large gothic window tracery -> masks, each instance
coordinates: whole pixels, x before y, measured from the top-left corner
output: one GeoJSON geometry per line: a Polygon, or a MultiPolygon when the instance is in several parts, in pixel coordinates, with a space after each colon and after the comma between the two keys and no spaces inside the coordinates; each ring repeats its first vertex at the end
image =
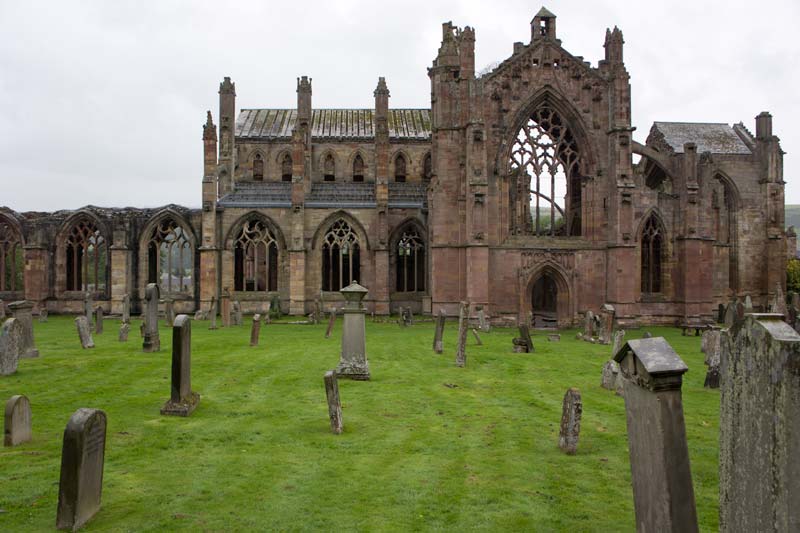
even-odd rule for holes
{"type": "Polygon", "coordinates": [[[237,236],[234,246],[234,291],[265,292],[278,291],[278,243],[273,233],[263,220],[256,219],[244,222],[237,236]]]}
{"type": "Polygon", "coordinates": [[[83,219],[74,224],[66,238],[65,256],[66,270],[66,291],[80,291],[101,292],[105,291],[107,274],[107,252],[105,239],[94,223],[88,219],[83,219]]]}
{"type": "Polygon", "coordinates": [[[647,220],[642,232],[641,243],[641,292],[644,294],[657,294],[662,292],[662,267],[664,247],[664,231],[655,215],[651,215],[647,220]]]}
{"type": "Polygon", "coordinates": [[[24,289],[23,280],[24,262],[21,239],[18,233],[11,224],[0,218],[0,292],[7,292],[21,291],[24,289]]]}
{"type": "Polygon", "coordinates": [[[517,183],[512,183],[510,193],[511,205],[513,212],[512,233],[557,236],[581,236],[581,194],[580,155],[576,140],[562,116],[551,107],[546,104],[538,107],[517,133],[511,151],[510,166],[517,183]]]}
{"type": "Polygon", "coordinates": [[[338,291],[347,286],[355,280],[360,279],[360,248],[358,236],[344,219],[338,219],[330,228],[324,237],[321,250],[322,254],[322,291],[338,291]]]}
{"type": "Polygon", "coordinates": [[[185,230],[172,218],[166,218],[157,224],[150,235],[147,243],[148,263],[148,283],[158,283],[162,293],[191,293],[193,286],[193,276],[194,260],[192,246],[185,230]]]}
{"type": "Polygon", "coordinates": [[[425,258],[425,244],[416,227],[409,225],[404,230],[396,246],[396,260],[395,264],[396,274],[396,292],[421,292],[425,290],[426,263],[425,258]]]}

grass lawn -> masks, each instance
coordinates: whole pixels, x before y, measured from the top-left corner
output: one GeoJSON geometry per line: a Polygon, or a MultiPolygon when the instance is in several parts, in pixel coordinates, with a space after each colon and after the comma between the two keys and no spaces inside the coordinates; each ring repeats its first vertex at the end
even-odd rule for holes
{"type": "MultiPolygon", "coordinates": [[[[104,334],[93,337],[98,348],[82,351],[72,317],[51,317],[48,323],[33,325],[41,358],[21,360],[18,373],[0,380],[0,398],[4,402],[14,394],[27,394],[33,410],[33,441],[14,448],[0,448],[0,531],[53,531],[56,513],[62,434],[69,418],[80,406],[104,409],[108,422],[102,509],[86,527],[88,531],[419,530],[635,531],[624,400],[599,386],[601,365],[610,357],[610,347],[575,341],[575,330],[561,331],[561,343],[548,343],[543,333],[534,333],[535,354],[512,354],[511,345],[517,330],[497,329],[482,335],[482,347],[469,334],[467,368],[454,367],[456,322],[446,324],[444,355],[432,353],[433,323],[403,329],[395,324],[367,324],[367,349],[373,379],[369,382],[339,381],[345,432],[336,437],[330,431],[322,374],[338,364],[341,318],[330,339],[324,339],[325,323],[315,326],[274,324],[261,327],[261,347],[249,348],[249,326],[208,331],[208,322],[193,322],[192,384],[202,401],[190,418],[162,417],[158,411],[170,393],[171,329],[161,327],[161,353],[142,354],[138,320],[132,324],[129,343],[117,342],[118,320],[106,320],[104,334]],[[557,445],[563,395],[571,385],[582,391],[583,415],[577,456],[563,455],[557,445]]],[[[649,332],[665,336],[691,369],[684,377],[683,397],[694,487],[701,530],[718,530],[718,439],[719,391],[702,388],[705,372],[699,337],[682,337],[676,328],[651,328],[649,332]]]]}

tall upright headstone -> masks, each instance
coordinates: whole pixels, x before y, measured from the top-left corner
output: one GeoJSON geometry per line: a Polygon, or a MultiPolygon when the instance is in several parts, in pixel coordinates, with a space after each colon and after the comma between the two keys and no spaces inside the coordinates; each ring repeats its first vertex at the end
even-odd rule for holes
{"type": "Polygon", "coordinates": [[[726,307],[724,320],[724,324],[726,328],[731,328],[737,320],[737,306],[735,302],[730,302],[726,307]]]}
{"type": "Polygon", "coordinates": [[[122,314],[121,319],[123,323],[130,323],[131,319],[130,318],[130,296],[127,292],[123,297],[122,304],[122,314]]]}
{"type": "Polygon", "coordinates": [[[238,326],[243,325],[243,314],[241,304],[237,299],[232,302],[232,317],[233,325],[238,326]]]}
{"type": "Polygon", "coordinates": [[[231,327],[232,321],[232,315],[231,297],[229,289],[226,286],[223,290],[220,300],[220,307],[223,327],[231,327]]]}
{"type": "Polygon", "coordinates": [[[80,408],[71,417],[66,427],[63,440],[58,505],[56,524],[57,529],[71,529],[75,531],[91,519],[100,510],[104,464],[107,418],[103,410],[84,408],[80,408]]]}
{"type": "Polygon", "coordinates": [[[574,455],[577,451],[582,413],[582,402],[579,390],[575,388],[569,388],[565,394],[562,407],[562,416],[560,425],[559,442],[559,448],[569,455],[574,455]]]}
{"type": "Polygon", "coordinates": [[[698,528],[681,395],[682,374],[689,369],[662,336],[643,339],[633,339],[624,344],[615,357],[623,377],[635,514],[637,531],[697,532],[698,528]]]}
{"type": "Polygon", "coordinates": [[[751,296],[748,293],[745,297],[744,301],[744,305],[745,313],[750,313],[754,312],[754,308],[751,296]]]}
{"type": "Polygon", "coordinates": [[[259,344],[259,340],[261,324],[261,314],[254,314],[252,318],[251,333],[250,342],[250,346],[256,346],[259,344]]]}
{"type": "Polygon", "coordinates": [[[365,331],[365,317],[366,309],[362,306],[362,301],[368,292],[366,288],[360,285],[354,280],[351,284],[340,291],[346,302],[343,311],[342,340],[340,362],[336,369],[336,374],[342,377],[357,380],[370,380],[370,373],[366,352],[365,331]]]}
{"type": "Polygon", "coordinates": [[[150,283],[146,286],[145,293],[144,330],[143,351],[148,353],[160,351],[160,342],[158,324],[158,309],[160,294],[160,289],[156,283],[150,283]]]}
{"type": "Polygon", "coordinates": [[[336,372],[332,370],[325,373],[324,378],[329,414],[331,429],[334,434],[341,434],[343,430],[343,419],[336,372]]]}
{"type": "Polygon", "coordinates": [[[719,476],[720,531],[724,533],[744,531],[797,531],[800,526],[800,462],[796,457],[800,446],[800,371],[800,335],[784,322],[781,314],[752,314],[746,316],[743,322],[722,335],[719,476]]]}
{"type": "Polygon", "coordinates": [[[4,321],[0,330],[0,375],[4,376],[14,374],[17,370],[21,351],[22,339],[23,335],[22,326],[16,318],[9,318],[4,321]]]}
{"type": "Polygon", "coordinates": [[[604,304],[601,308],[599,315],[599,323],[600,325],[597,332],[598,340],[599,344],[611,344],[614,324],[615,312],[615,308],[610,304],[604,304]]]}
{"type": "Polygon", "coordinates": [[[271,311],[272,303],[273,302],[269,301],[265,303],[265,308],[263,313],[264,321],[265,324],[270,324],[271,322],[271,311]]]}
{"type": "Polygon", "coordinates": [[[443,333],[446,321],[446,317],[444,309],[440,308],[436,319],[435,332],[433,343],[433,349],[435,353],[439,354],[443,353],[443,333]]]}
{"type": "Polygon", "coordinates": [[[170,399],[164,405],[160,411],[162,415],[188,416],[195,410],[200,400],[200,395],[191,389],[191,319],[188,315],[182,314],[176,317],[173,327],[172,346],[171,389],[170,399]]]}
{"type": "Polygon", "coordinates": [[[167,324],[174,324],[175,319],[174,302],[172,298],[168,297],[164,299],[165,317],[167,324]]]}
{"type": "Polygon", "coordinates": [[[616,355],[621,347],[624,341],[625,334],[626,334],[625,330],[620,329],[613,333],[613,342],[611,356],[616,355]]]}
{"type": "Polygon", "coordinates": [[[123,322],[120,326],[118,338],[119,342],[127,342],[129,334],[130,328],[130,324],[127,322],[123,322]]]}
{"type": "Polygon", "coordinates": [[[777,282],[775,292],[773,304],[773,312],[782,314],[784,317],[788,317],[788,311],[786,299],[780,282],[777,282]]]}
{"type": "Polygon", "coordinates": [[[31,417],[31,409],[29,401],[27,397],[23,395],[15,395],[10,398],[5,405],[4,422],[4,446],[8,447],[12,447],[31,440],[32,436],[31,417]]]}
{"type": "Polygon", "coordinates": [[[75,322],[82,348],[87,349],[95,347],[91,333],[89,322],[85,316],[80,315],[75,318],[75,322]]]}
{"type": "Polygon", "coordinates": [[[16,301],[7,305],[12,314],[19,322],[22,327],[22,342],[20,346],[20,358],[32,358],[39,357],[39,352],[34,343],[33,326],[32,313],[33,303],[29,301],[16,301]]]}
{"type": "Polygon", "coordinates": [[[719,382],[721,358],[721,330],[707,330],[702,334],[701,346],[701,350],[705,355],[704,363],[707,367],[707,372],[704,384],[704,387],[711,388],[719,388],[719,382]]]}
{"type": "Polygon", "coordinates": [[[209,315],[210,322],[209,329],[212,330],[217,330],[217,305],[216,298],[212,297],[210,306],[209,315]]]}
{"type": "Polygon", "coordinates": [[[462,301],[460,304],[458,330],[457,346],[455,364],[459,367],[465,367],[467,358],[466,349],[466,343],[469,314],[469,303],[462,301]]]}
{"type": "Polygon", "coordinates": [[[332,308],[329,315],[329,319],[325,335],[325,338],[330,338],[335,323],[336,317],[336,310],[332,308]]]}
{"type": "Polygon", "coordinates": [[[719,305],[718,303],[717,316],[717,322],[720,323],[724,323],[725,321],[726,306],[724,304],[720,303],[719,305]]]}
{"type": "Polygon", "coordinates": [[[593,340],[595,319],[594,314],[591,310],[587,310],[584,316],[584,324],[583,339],[587,341],[593,340]]]}
{"type": "Polygon", "coordinates": [[[84,316],[86,316],[87,320],[91,322],[93,317],[93,309],[94,307],[91,295],[88,291],[84,293],[84,316]]]}
{"type": "Polygon", "coordinates": [[[104,312],[102,306],[97,306],[95,309],[95,334],[102,334],[103,330],[104,312]]]}

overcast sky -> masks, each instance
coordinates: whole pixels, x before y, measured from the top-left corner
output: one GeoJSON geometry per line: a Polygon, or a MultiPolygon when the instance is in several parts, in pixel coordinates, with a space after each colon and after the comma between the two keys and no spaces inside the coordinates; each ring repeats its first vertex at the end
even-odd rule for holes
{"type": "MultiPolygon", "coordinates": [[[[0,0],[0,203],[19,211],[76,208],[86,205],[152,207],[171,203],[200,206],[202,169],[202,127],[207,109],[218,115],[218,83],[230,75],[237,86],[237,107],[295,107],[295,77],[312,76],[314,107],[372,107],[377,76],[387,77],[393,107],[429,107],[430,86],[426,71],[439,48],[442,21],[476,28],[476,69],[510,56],[514,41],[530,42],[529,21],[542,4],[522,1],[420,1],[386,2],[351,0],[305,1],[66,1],[0,0]]],[[[800,167],[794,156],[800,152],[800,113],[796,100],[800,83],[800,4],[799,0],[693,1],[550,0],[544,5],[557,15],[558,36],[567,50],[596,64],[602,56],[605,28],[619,25],[625,36],[625,61],[631,76],[635,137],[643,142],[653,121],[743,122],[754,132],[754,116],[766,109],[774,114],[774,131],[785,150],[786,203],[800,203],[800,181],[793,179],[800,167]]]]}

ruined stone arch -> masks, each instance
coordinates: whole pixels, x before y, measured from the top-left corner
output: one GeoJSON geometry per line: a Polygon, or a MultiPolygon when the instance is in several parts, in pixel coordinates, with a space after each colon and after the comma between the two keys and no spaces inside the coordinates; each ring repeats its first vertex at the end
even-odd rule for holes
{"type": "Polygon", "coordinates": [[[238,218],[235,223],[231,225],[224,239],[224,248],[231,251],[238,235],[245,223],[252,220],[261,220],[267,225],[274,234],[280,250],[286,250],[286,244],[284,235],[279,225],[270,216],[258,211],[252,210],[238,218]]]}
{"type": "Polygon", "coordinates": [[[534,309],[534,291],[543,279],[549,279],[553,284],[556,292],[553,313],[553,317],[559,327],[568,327],[572,325],[573,317],[575,313],[572,282],[572,277],[558,261],[546,260],[528,269],[524,269],[521,274],[521,283],[524,284],[520,293],[519,307],[521,315],[519,320],[526,321],[529,313],[533,314],[535,321],[537,309],[534,309]]]}
{"type": "Polygon", "coordinates": [[[393,228],[389,238],[389,268],[390,292],[417,293],[429,293],[429,264],[430,258],[428,232],[424,224],[417,218],[409,217],[393,228]]]}
{"type": "Polygon", "coordinates": [[[223,286],[243,294],[254,293],[255,295],[276,292],[288,286],[288,261],[284,237],[278,225],[268,216],[256,211],[251,211],[238,219],[231,227],[225,239],[223,275],[223,286]]]}
{"type": "Polygon", "coordinates": [[[61,226],[57,234],[56,247],[56,288],[61,293],[75,292],[79,293],[90,292],[95,299],[107,299],[109,292],[111,265],[111,259],[109,251],[110,230],[107,224],[89,209],[84,208],[72,214],[61,226]]]}
{"type": "Polygon", "coordinates": [[[0,209],[0,293],[5,294],[10,297],[17,294],[24,294],[24,251],[25,239],[21,226],[15,217],[7,215],[0,209]]]}
{"type": "Polygon", "coordinates": [[[198,282],[198,265],[197,248],[198,236],[194,228],[184,215],[171,208],[167,207],[154,214],[147,222],[139,236],[138,271],[140,297],[144,298],[144,290],[149,282],[158,283],[162,294],[167,294],[180,297],[192,298],[195,293],[198,282]]]}
{"type": "Polygon", "coordinates": [[[675,178],[670,168],[670,163],[668,159],[655,149],[632,140],[631,145],[632,154],[640,155],[644,161],[639,163],[644,183],[648,188],[669,194],[673,194],[673,187],[675,182],[675,178]]]}
{"type": "Polygon", "coordinates": [[[342,219],[349,223],[356,233],[362,246],[366,250],[371,250],[367,234],[362,224],[357,218],[346,211],[342,210],[337,210],[326,217],[318,226],[312,238],[311,245],[311,250],[318,250],[321,245],[321,238],[331,225],[335,223],[338,219],[342,219]]]}

